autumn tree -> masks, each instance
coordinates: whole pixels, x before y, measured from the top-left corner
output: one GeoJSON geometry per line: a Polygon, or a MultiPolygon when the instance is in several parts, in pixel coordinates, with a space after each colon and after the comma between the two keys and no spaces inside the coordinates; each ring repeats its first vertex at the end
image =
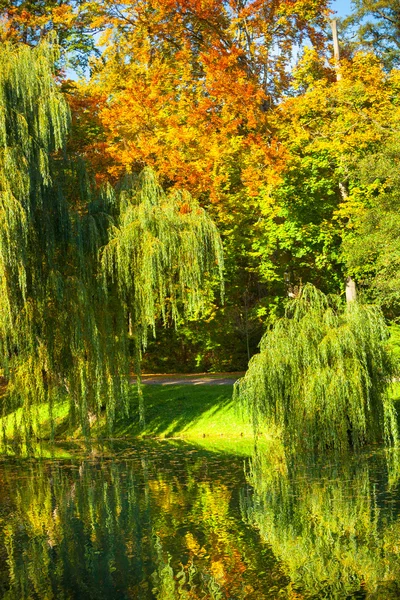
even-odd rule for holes
{"type": "Polygon", "coordinates": [[[0,37],[1,41],[34,46],[51,34],[56,34],[59,43],[66,53],[60,56],[61,63],[74,68],[82,72],[87,66],[89,57],[98,53],[91,25],[90,10],[84,0],[11,0],[1,0],[0,5],[0,37]]]}
{"type": "Polygon", "coordinates": [[[398,128],[399,116],[398,110],[399,80],[397,71],[386,73],[377,59],[372,54],[358,53],[350,60],[343,60],[340,67],[341,79],[336,81],[335,71],[324,63],[313,50],[306,50],[303,58],[293,74],[294,84],[300,87],[302,94],[287,99],[276,108],[274,115],[278,138],[287,150],[287,163],[276,186],[264,186],[260,193],[261,218],[256,225],[256,238],[253,249],[260,255],[262,276],[267,280],[287,280],[287,291],[291,292],[309,280],[325,291],[343,291],[343,278],[349,270],[354,273],[349,263],[346,267],[341,247],[342,239],[354,229],[358,217],[370,203],[372,194],[376,196],[376,186],[371,180],[367,186],[358,166],[360,161],[381,151],[382,146],[387,144],[398,128]]]}
{"type": "Polygon", "coordinates": [[[352,0],[352,10],[350,16],[343,21],[344,36],[348,44],[353,47],[374,52],[389,70],[394,67],[397,68],[400,66],[400,5],[398,0],[352,0]]]}
{"type": "MultiPolygon", "coordinates": [[[[79,84],[69,93],[75,116],[77,146],[95,168],[97,180],[116,180],[125,172],[137,172],[146,164],[156,169],[165,187],[185,187],[205,206],[209,206],[225,241],[227,274],[226,303],[224,309],[216,303],[209,316],[209,325],[193,324],[191,331],[204,341],[203,356],[222,355],[220,348],[229,336],[229,347],[240,345],[240,352],[229,352],[217,368],[243,368],[249,354],[253,354],[261,332],[261,323],[253,308],[266,294],[265,284],[260,282],[257,265],[258,257],[252,255],[253,225],[261,218],[257,195],[262,185],[275,184],[286,160],[286,150],[276,138],[275,126],[270,120],[271,108],[290,84],[289,65],[296,47],[305,39],[311,39],[318,48],[323,47],[326,3],[297,2],[293,4],[258,2],[167,2],[142,0],[127,3],[102,2],[93,13],[93,26],[106,29],[102,41],[102,59],[92,64],[93,76],[89,82],[79,84]]],[[[209,359],[200,361],[206,368],[210,366],[209,359]]]]}
{"type": "Polygon", "coordinates": [[[188,187],[191,192],[215,200],[236,188],[239,182],[252,194],[257,188],[258,182],[266,177],[276,177],[282,156],[267,120],[267,109],[288,85],[288,67],[294,46],[307,37],[321,44],[325,5],[320,3],[316,6],[298,2],[288,8],[287,3],[247,2],[191,1],[186,3],[142,0],[117,5],[113,1],[99,4],[97,17],[93,21],[94,26],[107,27],[102,60],[90,85],[104,92],[104,109],[99,112],[107,134],[107,150],[115,160],[111,175],[136,169],[145,164],[155,167],[166,182],[188,187]]]}

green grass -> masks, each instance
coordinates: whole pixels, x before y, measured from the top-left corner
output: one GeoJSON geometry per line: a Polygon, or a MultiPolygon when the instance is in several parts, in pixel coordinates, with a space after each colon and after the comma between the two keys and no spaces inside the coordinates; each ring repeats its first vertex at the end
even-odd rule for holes
{"type": "Polygon", "coordinates": [[[397,412],[400,413],[400,381],[395,381],[394,383],[393,381],[390,391],[390,395],[394,402],[397,412]]]}
{"type": "MultiPolygon", "coordinates": [[[[50,438],[51,434],[51,428],[49,406],[48,404],[42,404],[37,407],[33,413],[33,431],[35,436],[39,438],[46,439],[50,438]]],[[[0,419],[0,429],[2,433],[4,429],[8,439],[13,439],[15,431],[21,423],[22,413],[22,409],[17,409],[17,410],[0,419]]],[[[56,428],[64,427],[68,422],[68,412],[69,406],[67,400],[65,402],[55,405],[53,409],[53,416],[56,428]]]]}
{"type": "MultiPolygon", "coordinates": [[[[191,385],[143,385],[146,410],[146,427],[142,431],[139,425],[137,405],[138,401],[137,394],[132,388],[131,416],[117,419],[112,434],[112,438],[178,438],[201,441],[202,446],[214,443],[218,440],[224,440],[228,450],[233,440],[238,440],[244,443],[247,447],[253,438],[252,425],[240,415],[232,400],[233,385],[191,385]]],[[[82,437],[80,429],[71,430],[68,421],[68,402],[55,405],[53,412],[55,423],[55,438],[59,440],[78,439],[82,437]]],[[[34,427],[35,436],[42,439],[49,439],[51,430],[48,405],[39,406],[34,427]]],[[[4,418],[3,425],[8,439],[14,436],[15,424],[20,422],[22,412],[18,410],[4,418]]],[[[110,437],[106,427],[105,416],[101,416],[92,426],[92,437],[97,438],[110,437]]]]}
{"type": "MultiPolygon", "coordinates": [[[[206,385],[161,385],[144,386],[144,393],[146,409],[146,427],[142,434],[146,436],[169,437],[184,437],[188,439],[206,437],[231,437],[252,436],[252,426],[243,420],[233,404],[232,397],[233,385],[220,385],[216,386],[206,385]]],[[[122,435],[140,434],[139,422],[135,419],[127,423],[122,421],[117,423],[116,432],[122,435]]]]}
{"type": "MultiPolygon", "coordinates": [[[[146,428],[142,431],[139,426],[137,405],[138,399],[134,386],[132,387],[131,416],[117,419],[111,436],[117,439],[146,438],[160,439],[184,439],[209,450],[250,456],[254,443],[252,424],[239,413],[232,400],[233,385],[203,385],[183,384],[181,385],[143,385],[146,410],[146,428]]],[[[79,440],[83,438],[80,428],[70,429],[68,421],[68,403],[64,402],[55,406],[53,411],[55,423],[55,440],[79,440]]],[[[37,437],[45,440],[50,438],[49,405],[43,405],[38,408],[34,432],[37,437]]],[[[19,423],[21,418],[21,409],[1,420],[0,427],[5,425],[7,438],[12,439],[14,435],[15,423],[19,423]]],[[[106,427],[105,417],[101,416],[92,426],[92,439],[110,437],[106,427]]],[[[394,383],[391,393],[400,416],[400,381],[394,383]]],[[[263,434],[263,440],[275,437],[263,434]]]]}
{"type": "MultiPolygon", "coordinates": [[[[182,438],[190,440],[211,439],[253,438],[253,432],[251,424],[242,418],[232,401],[233,385],[220,385],[216,386],[206,385],[144,385],[144,395],[146,410],[146,428],[142,431],[139,426],[137,404],[137,395],[133,394],[131,409],[132,418],[117,420],[114,433],[115,437],[135,437],[182,438]]],[[[101,422],[93,428],[94,432],[104,433],[101,422]]]]}

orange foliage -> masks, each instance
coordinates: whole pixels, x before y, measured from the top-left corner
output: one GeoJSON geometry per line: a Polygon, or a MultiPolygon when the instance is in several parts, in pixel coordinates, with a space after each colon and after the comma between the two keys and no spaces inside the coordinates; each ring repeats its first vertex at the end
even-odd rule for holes
{"type": "Polygon", "coordinates": [[[68,150],[71,155],[83,155],[91,167],[99,184],[103,183],[110,180],[109,170],[111,172],[113,163],[112,158],[107,151],[107,143],[103,127],[100,118],[100,111],[106,100],[105,94],[100,91],[74,82],[68,81],[63,84],[64,91],[66,95],[70,106],[72,117],[72,126],[71,135],[68,144],[68,150]]]}
{"type": "Polygon", "coordinates": [[[114,0],[69,1],[45,0],[36,3],[29,0],[3,2],[1,38],[19,42],[36,43],[50,30],[57,30],[64,47],[80,53],[81,42],[89,54],[92,47],[86,40],[88,28],[103,31],[101,59],[92,62],[93,75],[89,83],[69,87],[68,94],[73,112],[74,126],[70,149],[85,155],[92,165],[99,181],[118,179],[125,171],[140,170],[145,164],[154,167],[166,184],[187,188],[197,196],[208,197],[216,203],[221,196],[244,190],[248,196],[257,196],[261,184],[275,183],[285,162],[285,152],[276,139],[270,120],[270,109],[288,86],[292,52],[306,37],[318,48],[324,43],[322,32],[328,10],[326,0],[128,0],[118,3],[114,0]]]}
{"type": "Polygon", "coordinates": [[[24,0],[14,1],[7,0],[2,3],[0,15],[1,20],[0,27],[0,39],[2,42],[7,41],[19,42],[33,44],[37,42],[51,30],[63,29],[67,30],[75,26],[77,22],[78,15],[71,2],[58,2],[55,0],[46,0],[46,2],[31,2],[24,0]]]}
{"type": "Polygon", "coordinates": [[[285,160],[285,152],[275,138],[269,120],[269,107],[288,85],[288,68],[293,47],[306,35],[317,43],[323,40],[317,30],[326,15],[326,0],[258,0],[250,1],[228,0],[131,0],[121,5],[110,0],[98,4],[93,26],[105,27],[103,63],[96,64],[96,74],[90,85],[102,99],[99,106],[98,115],[104,129],[105,141],[101,140],[101,148],[113,162],[107,165],[109,177],[117,178],[126,171],[138,170],[147,164],[154,167],[164,182],[188,189],[197,196],[208,195],[214,203],[223,195],[241,187],[251,195],[256,195],[261,183],[276,182],[285,160]]]}

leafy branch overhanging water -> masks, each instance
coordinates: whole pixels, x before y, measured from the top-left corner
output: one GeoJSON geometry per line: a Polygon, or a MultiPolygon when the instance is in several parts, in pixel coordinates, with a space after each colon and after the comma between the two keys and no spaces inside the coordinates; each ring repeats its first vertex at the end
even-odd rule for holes
{"type": "Polygon", "coordinates": [[[260,344],[260,353],[251,360],[247,374],[236,384],[235,395],[252,416],[256,429],[264,419],[281,431],[287,446],[311,450],[342,450],[360,447],[367,443],[381,441],[396,443],[398,436],[395,409],[387,391],[397,370],[385,343],[389,335],[380,308],[355,302],[344,305],[339,297],[327,296],[308,283],[299,297],[291,302],[284,317],[265,333],[260,344]]]}

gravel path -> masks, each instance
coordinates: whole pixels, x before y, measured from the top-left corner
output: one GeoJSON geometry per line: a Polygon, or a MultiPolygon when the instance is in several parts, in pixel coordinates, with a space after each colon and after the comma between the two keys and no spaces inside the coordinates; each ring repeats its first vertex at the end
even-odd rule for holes
{"type": "Polygon", "coordinates": [[[142,382],[149,385],[198,385],[231,385],[245,373],[222,373],[220,374],[191,374],[187,375],[185,374],[163,375],[143,375],[142,382]]]}

